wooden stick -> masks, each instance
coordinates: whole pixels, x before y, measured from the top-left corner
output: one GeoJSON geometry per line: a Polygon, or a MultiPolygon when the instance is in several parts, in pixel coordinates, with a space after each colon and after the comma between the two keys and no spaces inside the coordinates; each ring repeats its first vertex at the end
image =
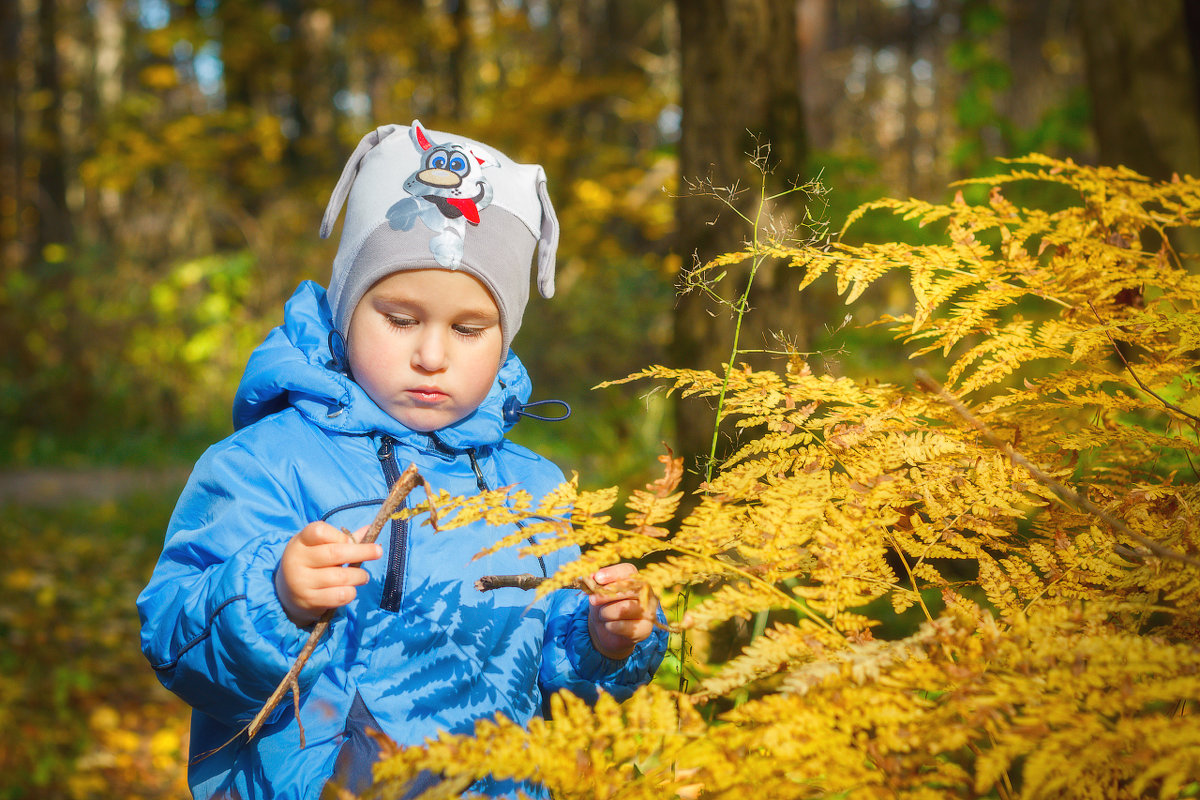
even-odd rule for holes
{"type": "Polygon", "coordinates": [[[484,575],[475,581],[474,586],[478,591],[483,592],[504,588],[515,588],[523,590],[537,589],[547,578],[525,573],[512,575],[484,575]]]}
{"type": "Polygon", "coordinates": [[[1001,441],[984,422],[974,415],[955,397],[923,370],[919,369],[914,372],[918,381],[934,392],[961,417],[976,429],[991,446],[1006,454],[1013,463],[1023,468],[1036,480],[1050,489],[1066,504],[1089,513],[1102,521],[1115,531],[1136,541],[1154,554],[1162,558],[1200,567],[1200,560],[1171,549],[1130,529],[1124,522],[1111,515],[1072,489],[1060,483],[1013,448],[1009,443],[1001,441]]]}
{"type": "MultiPolygon", "coordinates": [[[[618,594],[631,589],[631,582],[636,588],[635,593],[644,594],[643,603],[646,597],[653,596],[652,592],[640,578],[622,580],[614,584],[604,585],[599,584],[589,576],[577,579],[559,588],[578,590],[590,595],[618,594]]],[[[506,575],[485,575],[476,580],[474,586],[478,591],[483,592],[504,588],[515,588],[525,590],[536,589],[549,578],[523,573],[506,575]]],[[[675,633],[679,631],[658,621],[655,612],[649,618],[655,628],[675,633]]],[[[658,602],[656,598],[654,606],[657,610],[658,602]]]]}
{"type": "MultiPolygon", "coordinates": [[[[501,575],[485,575],[476,580],[474,586],[478,591],[483,592],[504,588],[515,588],[523,590],[531,590],[536,589],[548,579],[544,577],[523,573],[524,574],[501,575]]],[[[582,590],[590,593],[597,591],[598,585],[589,579],[578,579],[561,588],[582,590]]]]}
{"type": "MultiPolygon", "coordinates": [[[[292,692],[296,706],[301,748],[305,746],[304,730],[299,718],[299,694],[298,675],[329,628],[336,609],[327,609],[314,625],[308,639],[292,666],[261,709],[246,727],[248,739],[252,739],[261,728],[267,718],[288,691],[292,692]]],[[[384,526],[401,505],[407,496],[420,483],[431,497],[432,493],[414,464],[409,466],[395,482],[372,523],[362,538],[361,543],[374,543],[384,526]]],[[[431,506],[430,510],[431,520],[436,528],[436,516],[431,506]]],[[[361,567],[360,562],[350,566],[361,567]]]]}

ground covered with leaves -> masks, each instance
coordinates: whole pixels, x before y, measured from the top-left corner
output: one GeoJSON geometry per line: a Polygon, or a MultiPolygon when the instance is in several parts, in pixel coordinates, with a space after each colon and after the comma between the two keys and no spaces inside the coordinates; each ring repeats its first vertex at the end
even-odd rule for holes
{"type": "Polygon", "coordinates": [[[162,537],[175,497],[173,492],[83,505],[67,501],[49,509],[5,504],[0,536],[7,557],[0,571],[0,713],[0,799],[34,797],[48,800],[121,797],[161,798],[186,796],[187,711],[183,704],[159,685],[138,647],[138,617],[134,602],[161,549],[162,537]]]}

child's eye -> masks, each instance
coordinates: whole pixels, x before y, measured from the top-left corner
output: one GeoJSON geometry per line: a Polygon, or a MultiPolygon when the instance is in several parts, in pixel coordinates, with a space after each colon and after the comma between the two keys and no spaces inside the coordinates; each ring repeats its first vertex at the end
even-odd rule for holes
{"type": "Polygon", "coordinates": [[[413,318],[390,315],[385,315],[385,318],[390,325],[399,328],[405,328],[412,327],[418,323],[413,318]]]}
{"type": "Polygon", "coordinates": [[[487,328],[459,324],[452,326],[455,333],[465,338],[474,338],[482,335],[487,328]]]}

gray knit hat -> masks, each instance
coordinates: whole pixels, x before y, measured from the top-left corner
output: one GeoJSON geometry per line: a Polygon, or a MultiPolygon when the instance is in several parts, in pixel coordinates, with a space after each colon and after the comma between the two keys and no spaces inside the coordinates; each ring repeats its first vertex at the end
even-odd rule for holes
{"type": "Polygon", "coordinates": [[[497,151],[472,140],[426,129],[416,120],[410,126],[384,125],[364,136],[346,164],[324,214],[320,236],[327,239],[345,202],[347,211],[328,289],[328,299],[337,329],[345,339],[355,306],[374,283],[395,272],[431,268],[462,270],[479,279],[490,292],[500,311],[504,358],[520,324],[529,293],[530,267],[535,247],[538,251],[537,285],[543,297],[552,298],[559,226],[548,196],[544,171],[540,165],[516,163],[497,151]]]}

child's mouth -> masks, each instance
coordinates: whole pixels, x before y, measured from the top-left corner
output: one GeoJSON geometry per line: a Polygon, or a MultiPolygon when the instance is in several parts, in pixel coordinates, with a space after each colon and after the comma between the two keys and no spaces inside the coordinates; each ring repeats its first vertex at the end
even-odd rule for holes
{"type": "Polygon", "coordinates": [[[443,392],[433,387],[419,387],[407,390],[408,395],[419,402],[426,403],[436,403],[445,399],[447,395],[443,392]]]}

